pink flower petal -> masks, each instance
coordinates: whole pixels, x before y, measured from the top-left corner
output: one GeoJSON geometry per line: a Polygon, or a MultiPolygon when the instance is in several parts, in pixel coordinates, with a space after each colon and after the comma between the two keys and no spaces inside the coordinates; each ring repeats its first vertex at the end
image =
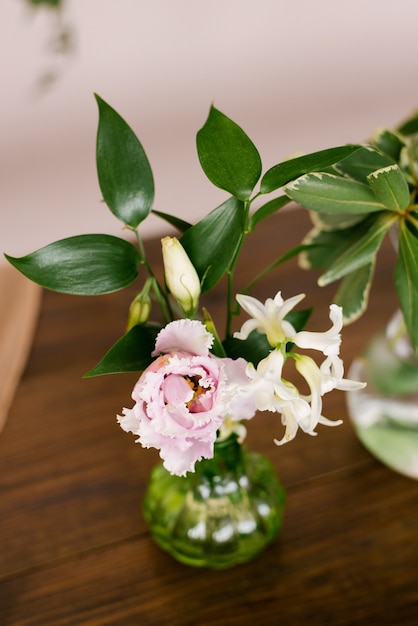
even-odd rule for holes
{"type": "Polygon", "coordinates": [[[208,332],[203,324],[197,320],[179,319],[170,323],[159,332],[156,341],[155,349],[151,356],[156,356],[161,353],[180,352],[185,352],[195,355],[207,356],[212,345],[214,339],[212,334],[208,332]]]}

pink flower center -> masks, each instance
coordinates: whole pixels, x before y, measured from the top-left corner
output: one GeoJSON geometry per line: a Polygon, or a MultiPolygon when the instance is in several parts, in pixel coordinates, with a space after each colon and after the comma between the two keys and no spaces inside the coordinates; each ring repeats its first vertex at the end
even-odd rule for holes
{"type": "Polygon", "coordinates": [[[192,413],[196,413],[210,410],[212,406],[213,387],[205,388],[200,385],[201,376],[197,376],[189,377],[188,376],[184,378],[188,383],[193,392],[193,397],[187,404],[188,409],[192,413]]]}
{"type": "Polygon", "coordinates": [[[194,376],[184,376],[176,374],[169,374],[164,379],[162,385],[162,389],[164,397],[164,403],[176,406],[186,405],[190,413],[197,413],[207,411],[212,408],[213,400],[213,387],[202,387],[200,383],[201,377],[196,375],[194,376]]]}

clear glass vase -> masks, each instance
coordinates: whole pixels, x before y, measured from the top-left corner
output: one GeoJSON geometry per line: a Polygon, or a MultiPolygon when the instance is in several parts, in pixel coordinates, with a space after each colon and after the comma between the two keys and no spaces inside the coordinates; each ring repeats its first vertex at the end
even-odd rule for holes
{"type": "Polygon", "coordinates": [[[412,349],[406,331],[400,311],[393,316],[385,330],[372,339],[361,357],[354,361],[348,374],[349,378],[365,381],[367,385],[364,389],[347,393],[348,411],[358,437],[367,449],[384,464],[404,475],[418,479],[418,358],[412,349]]]}
{"type": "Polygon", "coordinates": [[[196,471],[183,477],[173,476],[160,464],[154,468],[143,502],[143,512],[156,543],[179,561],[188,565],[215,568],[226,568],[248,561],[262,551],[276,536],[281,526],[285,497],[285,493],[270,462],[260,454],[249,451],[238,442],[234,435],[227,439],[216,443],[214,457],[196,463],[196,471]]]}

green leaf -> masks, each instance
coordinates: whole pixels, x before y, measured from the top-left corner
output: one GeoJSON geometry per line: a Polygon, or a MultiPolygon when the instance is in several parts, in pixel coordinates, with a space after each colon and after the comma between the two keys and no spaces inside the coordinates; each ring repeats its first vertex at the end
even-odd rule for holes
{"type": "Polygon", "coordinates": [[[346,175],[360,182],[367,184],[367,176],[372,172],[386,166],[394,164],[393,159],[369,146],[362,146],[358,151],[349,156],[340,163],[336,164],[335,167],[339,173],[346,175]]]}
{"type": "Polygon", "coordinates": [[[368,299],[374,272],[374,263],[370,263],[349,274],[343,279],[339,288],[333,301],[343,307],[343,316],[345,324],[349,324],[355,321],[364,313],[367,308],[368,303],[368,299]]]}
{"type": "Polygon", "coordinates": [[[290,199],[286,196],[280,196],[280,197],[273,199],[265,204],[258,208],[251,217],[249,223],[249,231],[252,232],[254,228],[258,223],[274,214],[275,213],[284,206],[290,202],[290,199]]]}
{"type": "Polygon", "coordinates": [[[125,287],[137,277],[138,272],[139,254],[135,247],[127,241],[120,238],[108,235],[93,235],[77,236],[57,241],[26,256],[17,258],[6,255],[7,260],[29,279],[48,289],[64,293],[79,295],[99,295],[116,291],[125,287]]]}
{"type": "Polygon", "coordinates": [[[251,332],[246,340],[237,339],[231,336],[226,339],[223,344],[226,354],[231,358],[236,359],[241,357],[250,362],[256,367],[260,361],[268,355],[272,348],[268,342],[265,334],[260,333],[256,330],[251,332]]]}
{"type": "Polygon", "coordinates": [[[209,180],[218,187],[227,191],[240,200],[248,200],[261,174],[261,161],[259,153],[253,143],[245,133],[238,125],[215,108],[211,107],[207,121],[197,134],[196,140],[199,159],[202,167],[209,180]]]}
{"type": "Polygon", "coordinates": [[[116,111],[96,95],[99,111],[99,122],[97,136],[96,158],[99,183],[105,202],[114,215],[124,223],[134,228],[148,216],[154,199],[154,184],[152,172],[146,155],[142,146],[132,130],[116,111]]]}
{"type": "Polygon", "coordinates": [[[313,312],[313,308],[307,308],[309,309],[304,309],[290,312],[286,315],[285,319],[290,322],[297,332],[298,332],[304,329],[307,323],[313,312]]]}
{"type": "Polygon", "coordinates": [[[181,232],[184,232],[189,229],[192,225],[184,220],[181,219],[175,216],[158,211],[152,209],[152,213],[163,219],[173,226],[181,232]]]}
{"type": "Polygon", "coordinates": [[[405,120],[397,127],[397,131],[406,136],[409,136],[418,133],[418,109],[412,113],[410,117],[405,120]]]}
{"type": "Polygon", "coordinates": [[[418,326],[417,322],[418,318],[418,238],[410,229],[405,221],[401,221],[399,227],[399,245],[398,256],[394,275],[395,285],[408,333],[413,346],[418,350],[418,326]]]}
{"type": "Polygon", "coordinates": [[[294,201],[311,210],[326,213],[357,214],[368,213],[385,209],[384,205],[378,201],[370,188],[366,185],[357,181],[325,173],[318,172],[305,175],[285,186],[283,190],[294,201]]]}
{"type": "Polygon", "coordinates": [[[358,150],[359,145],[347,145],[313,153],[292,159],[287,160],[272,167],[265,173],[261,181],[260,190],[263,194],[269,193],[285,185],[291,181],[307,173],[321,171],[334,164],[341,161],[358,150]]]}
{"type": "MultiPolygon", "coordinates": [[[[391,158],[395,162],[399,161],[402,148],[405,146],[405,140],[399,133],[385,128],[380,128],[372,135],[372,142],[374,146],[383,153],[391,158]]],[[[374,168],[378,170],[378,167],[374,168]]]]}
{"type": "Polygon", "coordinates": [[[407,208],[410,202],[410,194],[408,184],[401,171],[398,165],[394,164],[380,169],[368,175],[367,179],[372,190],[379,202],[383,204],[390,210],[400,212],[407,208]]]}
{"type": "Polygon", "coordinates": [[[307,246],[300,256],[300,265],[305,269],[326,269],[348,248],[352,245],[352,240],[353,234],[355,242],[361,235],[360,231],[365,232],[361,225],[340,230],[339,229],[333,230],[324,229],[315,226],[303,239],[303,243],[307,246]]]}
{"type": "Polygon", "coordinates": [[[142,325],[140,326],[135,326],[127,333],[118,340],[109,350],[98,364],[83,376],[86,378],[108,374],[131,372],[141,372],[153,361],[151,354],[155,346],[155,340],[160,328],[155,326],[142,325]]]}
{"type": "Polygon", "coordinates": [[[359,223],[365,219],[363,214],[345,214],[341,213],[335,214],[331,214],[316,212],[312,212],[311,217],[312,221],[316,227],[322,230],[327,231],[347,230],[347,229],[352,227],[359,223]]]}
{"type": "Polygon", "coordinates": [[[202,293],[211,289],[227,271],[243,234],[244,226],[244,204],[239,200],[232,197],[211,212],[191,228],[181,237],[180,241],[183,246],[202,281],[202,293]]]}
{"type": "Polygon", "coordinates": [[[386,212],[376,216],[370,216],[376,219],[370,220],[370,225],[365,234],[358,236],[355,232],[350,239],[348,248],[344,250],[330,266],[328,270],[320,278],[318,282],[319,286],[324,286],[337,280],[364,266],[375,263],[375,258],[384,237],[389,229],[396,220],[392,217],[394,214],[386,212]]]}
{"type": "Polygon", "coordinates": [[[213,344],[211,348],[211,352],[218,357],[223,358],[227,356],[217,330],[214,322],[208,310],[203,306],[203,321],[207,331],[211,333],[214,339],[213,344]]]}

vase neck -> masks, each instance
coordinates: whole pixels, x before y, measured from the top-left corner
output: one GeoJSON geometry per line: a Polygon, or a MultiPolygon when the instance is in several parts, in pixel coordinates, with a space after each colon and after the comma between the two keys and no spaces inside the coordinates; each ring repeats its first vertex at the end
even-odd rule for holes
{"type": "Polygon", "coordinates": [[[201,475],[203,474],[207,476],[211,474],[216,475],[222,474],[226,472],[237,471],[242,465],[242,445],[240,444],[236,435],[231,435],[224,440],[216,441],[214,445],[214,456],[210,459],[203,459],[196,464],[196,473],[201,475]]]}

